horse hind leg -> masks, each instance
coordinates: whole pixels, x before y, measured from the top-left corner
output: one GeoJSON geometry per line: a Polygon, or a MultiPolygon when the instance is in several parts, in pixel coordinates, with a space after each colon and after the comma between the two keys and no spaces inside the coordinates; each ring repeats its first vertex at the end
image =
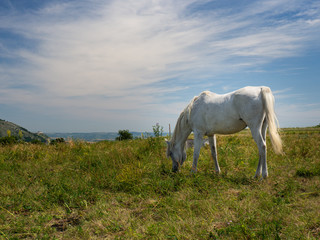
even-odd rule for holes
{"type": "MultiPolygon", "coordinates": [[[[263,159],[262,166],[262,174],[263,178],[266,178],[268,176],[267,161],[267,150],[266,139],[267,125],[267,119],[265,118],[263,122],[262,129],[261,128],[262,140],[262,149],[263,153],[262,155],[263,159]]],[[[260,156],[260,152],[259,150],[259,154],[260,156]]]]}
{"type": "Polygon", "coordinates": [[[215,169],[216,173],[220,174],[219,173],[221,172],[218,161],[217,156],[216,140],[216,136],[214,135],[208,137],[209,141],[210,148],[211,150],[211,154],[213,158],[215,165],[215,169]]]}
{"type": "MultiPolygon", "coordinates": [[[[255,176],[256,178],[260,176],[262,171],[262,177],[265,178],[268,176],[267,164],[266,157],[266,147],[265,136],[266,126],[261,126],[263,127],[259,127],[251,128],[251,132],[254,139],[258,147],[259,151],[259,161],[255,176]]],[[[265,125],[264,122],[263,125],[265,125]]]]}
{"type": "Polygon", "coordinates": [[[267,120],[265,117],[264,119],[261,131],[262,136],[264,141],[266,141],[267,125],[268,127],[267,120]]]}
{"type": "MultiPolygon", "coordinates": [[[[257,169],[254,177],[257,178],[261,175],[263,164],[264,166],[265,171],[267,171],[266,168],[267,170],[266,162],[264,165],[264,161],[261,156],[260,151],[259,149],[259,161],[257,169]]],[[[261,130],[261,134],[262,140],[263,140],[265,144],[266,142],[266,136],[267,126],[267,122],[266,117],[263,122],[261,130]]],[[[265,174],[268,175],[268,174],[269,173],[265,174]]],[[[259,146],[258,147],[260,150],[259,146]]],[[[258,143],[257,144],[258,146],[258,143]]]]}

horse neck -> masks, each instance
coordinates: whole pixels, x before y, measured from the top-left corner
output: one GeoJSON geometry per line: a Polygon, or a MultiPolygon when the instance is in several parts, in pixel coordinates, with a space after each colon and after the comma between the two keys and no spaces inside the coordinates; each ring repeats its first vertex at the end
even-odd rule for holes
{"type": "Polygon", "coordinates": [[[190,128],[189,130],[188,128],[187,130],[183,132],[180,134],[180,138],[176,141],[178,146],[180,146],[181,149],[184,149],[186,141],[191,132],[190,128]]]}
{"type": "Polygon", "coordinates": [[[172,141],[173,144],[181,149],[183,149],[185,145],[185,143],[192,130],[191,129],[188,125],[184,124],[180,124],[176,126],[172,141]]]}

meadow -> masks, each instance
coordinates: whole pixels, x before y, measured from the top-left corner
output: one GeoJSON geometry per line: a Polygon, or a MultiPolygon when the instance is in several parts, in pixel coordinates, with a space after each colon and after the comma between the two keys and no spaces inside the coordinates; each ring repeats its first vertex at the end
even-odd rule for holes
{"type": "Polygon", "coordinates": [[[166,145],[163,138],[153,138],[124,141],[104,141],[96,143],[89,143],[77,141],[52,145],[18,144],[0,147],[0,239],[320,239],[320,128],[307,128],[305,129],[283,129],[281,135],[284,145],[284,155],[275,155],[268,138],[268,160],[269,176],[266,180],[254,179],[258,158],[258,150],[248,130],[233,135],[217,137],[218,157],[222,173],[217,176],[214,171],[214,163],[210,157],[209,146],[201,149],[197,174],[190,173],[193,149],[188,149],[188,158],[178,173],[171,173],[171,161],[165,157],[166,145]]]}

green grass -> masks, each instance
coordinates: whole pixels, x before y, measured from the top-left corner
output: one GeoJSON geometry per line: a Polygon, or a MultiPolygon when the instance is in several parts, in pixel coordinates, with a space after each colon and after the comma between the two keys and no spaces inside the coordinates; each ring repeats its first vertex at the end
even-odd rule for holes
{"type": "Polygon", "coordinates": [[[258,150],[248,131],[229,136],[218,136],[218,157],[222,172],[219,176],[214,173],[214,165],[207,146],[201,150],[197,174],[190,174],[193,148],[188,150],[188,159],[177,174],[171,173],[171,160],[166,159],[165,154],[166,145],[162,139],[151,139],[116,142],[104,142],[94,143],[74,142],[69,144],[43,145],[20,144],[9,146],[0,146],[0,239],[320,239],[320,129],[287,129],[281,133],[284,144],[285,155],[275,155],[268,140],[269,151],[268,156],[269,178],[264,181],[253,179],[258,159],[258,150]]]}

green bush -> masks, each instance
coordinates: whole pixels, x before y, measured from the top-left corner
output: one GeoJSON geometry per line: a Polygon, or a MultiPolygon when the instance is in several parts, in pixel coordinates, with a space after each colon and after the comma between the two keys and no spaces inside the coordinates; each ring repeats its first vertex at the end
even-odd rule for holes
{"type": "Polygon", "coordinates": [[[18,143],[18,141],[17,137],[13,136],[9,135],[11,136],[8,136],[0,138],[0,144],[3,145],[10,145],[18,143]]]}
{"type": "Polygon", "coordinates": [[[117,141],[128,140],[133,139],[133,137],[132,133],[129,132],[129,130],[119,130],[118,133],[119,136],[117,137],[116,138],[117,141]]]}
{"type": "Polygon", "coordinates": [[[158,123],[154,126],[153,127],[154,136],[156,137],[162,137],[163,131],[163,127],[158,124],[160,123],[158,123]]]}
{"type": "Polygon", "coordinates": [[[53,145],[61,143],[65,143],[65,142],[64,138],[58,138],[51,140],[50,144],[53,145]]]}

